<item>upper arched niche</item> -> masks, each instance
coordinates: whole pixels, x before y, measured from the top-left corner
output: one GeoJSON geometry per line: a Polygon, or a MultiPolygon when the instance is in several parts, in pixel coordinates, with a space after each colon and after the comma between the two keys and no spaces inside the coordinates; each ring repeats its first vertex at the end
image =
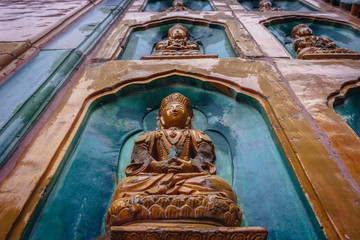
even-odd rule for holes
{"type": "MultiPolygon", "coordinates": [[[[162,12],[171,7],[172,5],[172,1],[166,0],[148,0],[143,10],[143,12],[162,12]]],[[[191,10],[192,11],[213,11],[213,9],[211,6],[210,2],[207,0],[184,0],[185,6],[191,10]]]]}
{"type": "Polygon", "coordinates": [[[293,39],[290,35],[294,27],[300,24],[304,24],[308,26],[313,32],[315,36],[323,37],[331,39],[339,48],[346,48],[353,51],[360,53],[360,30],[352,25],[330,19],[298,17],[287,17],[283,18],[274,18],[263,22],[264,26],[270,31],[285,48],[293,58],[297,58],[296,53],[293,48],[293,39]]]}
{"type": "Polygon", "coordinates": [[[36,212],[42,212],[32,220],[28,226],[29,239],[42,239],[50,236],[54,239],[72,239],[80,236],[84,239],[94,239],[104,232],[104,217],[117,181],[122,178],[122,171],[129,162],[134,141],[142,132],[157,129],[157,112],[162,99],[175,91],[190,98],[195,114],[192,125],[208,134],[214,143],[217,157],[214,163],[217,168],[217,174],[226,180],[236,192],[239,204],[244,212],[243,226],[265,226],[269,233],[269,239],[320,239],[324,237],[314,214],[289,166],[273,133],[269,122],[263,109],[250,93],[240,92],[226,86],[220,81],[205,82],[195,78],[176,75],[172,75],[141,83],[131,84],[119,88],[111,94],[95,98],[88,107],[82,123],[70,146],[69,153],[63,160],[64,167],[59,173],[59,177],[54,177],[50,186],[54,186],[45,205],[40,204],[36,212]]]}
{"type": "Polygon", "coordinates": [[[145,56],[149,56],[155,49],[156,44],[160,41],[167,39],[168,34],[168,30],[176,24],[180,24],[185,27],[186,27],[189,33],[189,41],[196,42],[199,46],[201,52],[206,55],[218,55],[219,58],[225,58],[236,57],[236,54],[227,34],[225,27],[223,25],[219,24],[208,23],[203,21],[199,22],[182,19],[172,19],[170,20],[158,22],[132,28],[124,48],[120,53],[117,60],[138,60],[145,56]]]}
{"type": "MultiPolygon", "coordinates": [[[[319,10],[299,0],[292,0],[288,1],[280,0],[272,0],[271,3],[272,3],[272,7],[276,8],[280,8],[286,11],[306,12],[319,11],[319,10]]],[[[254,0],[256,1],[248,0],[238,0],[239,3],[248,11],[258,11],[259,7],[260,0],[254,0]]]]}

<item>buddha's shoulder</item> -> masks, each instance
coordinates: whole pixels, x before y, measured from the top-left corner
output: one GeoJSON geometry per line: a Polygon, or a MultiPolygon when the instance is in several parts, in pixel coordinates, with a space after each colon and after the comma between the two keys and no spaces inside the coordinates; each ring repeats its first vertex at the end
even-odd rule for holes
{"type": "Polygon", "coordinates": [[[197,142],[201,142],[203,141],[208,142],[212,142],[212,141],[208,135],[201,131],[200,130],[190,129],[190,132],[193,137],[197,142]]]}

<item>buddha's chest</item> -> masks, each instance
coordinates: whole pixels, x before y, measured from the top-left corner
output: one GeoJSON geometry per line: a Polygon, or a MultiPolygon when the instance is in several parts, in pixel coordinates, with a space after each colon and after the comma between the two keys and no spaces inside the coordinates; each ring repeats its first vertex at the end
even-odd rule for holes
{"type": "Polygon", "coordinates": [[[162,130],[159,137],[156,140],[156,147],[157,159],[162,160],[167,160],[176,157],[180,158],[184,160],[189,160],[191,156],[191,147],[190,149],[191,141],[191,136],[188,130],[181,130],[174,128],[162,130]]]}

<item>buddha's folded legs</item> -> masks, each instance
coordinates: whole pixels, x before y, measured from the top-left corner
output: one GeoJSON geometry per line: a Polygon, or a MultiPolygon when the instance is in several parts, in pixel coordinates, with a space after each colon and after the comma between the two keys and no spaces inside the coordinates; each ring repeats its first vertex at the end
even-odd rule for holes
{"type": "Polygon", "coordinates": [[[183,194],[188,195],[214,195],[228,198],[234,202],[236,202],[236,196],[228,183],[221,178],[215,175],[210,175],[203,173],[180,173],[176,174],[172,173],[166,174],[141,174],[134,176],[127,177],[119,183],[114,193],[113,200],[120,198],[133,196],[136,195],[159,195],[163,194],[172,195],[179,195],[183,194]]]}

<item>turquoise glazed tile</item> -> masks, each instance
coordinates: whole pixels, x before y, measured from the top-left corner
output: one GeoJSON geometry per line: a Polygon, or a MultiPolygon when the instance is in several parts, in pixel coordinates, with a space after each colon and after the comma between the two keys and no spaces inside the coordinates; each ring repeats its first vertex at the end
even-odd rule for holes
{"type": "Polygon", "coordinates": [[[0,101],[7,103],[5,104],[0,104],[0,126],[3,127],[4,125],[21,106],[50,76],[58,67],[66,57],[70,51],[66,50],[53,50],[51,51],[42,51],[30,61],[27,65],[17,72],[9,79],[5,83],[0,86],[0,101]]]}
{"type": "Polygon", "coordinates": [[[113,7],[99,5],[92,10],[84,17],[77,22],[72,26],[67,31],[57,38],[55,40],[45,47],[45,49],[73,49],[77,47],[96,29],[99,24],[110,15],[113,7]]]}
{"type": "Polygon", "coordinates": [[[350,89],[347,93],[345,98],[343,102],[334,106],[334,108],[337,114],[343,118],[346,122],[360,138],[360,88],[353,88],[355,89],[350,89]]]}

